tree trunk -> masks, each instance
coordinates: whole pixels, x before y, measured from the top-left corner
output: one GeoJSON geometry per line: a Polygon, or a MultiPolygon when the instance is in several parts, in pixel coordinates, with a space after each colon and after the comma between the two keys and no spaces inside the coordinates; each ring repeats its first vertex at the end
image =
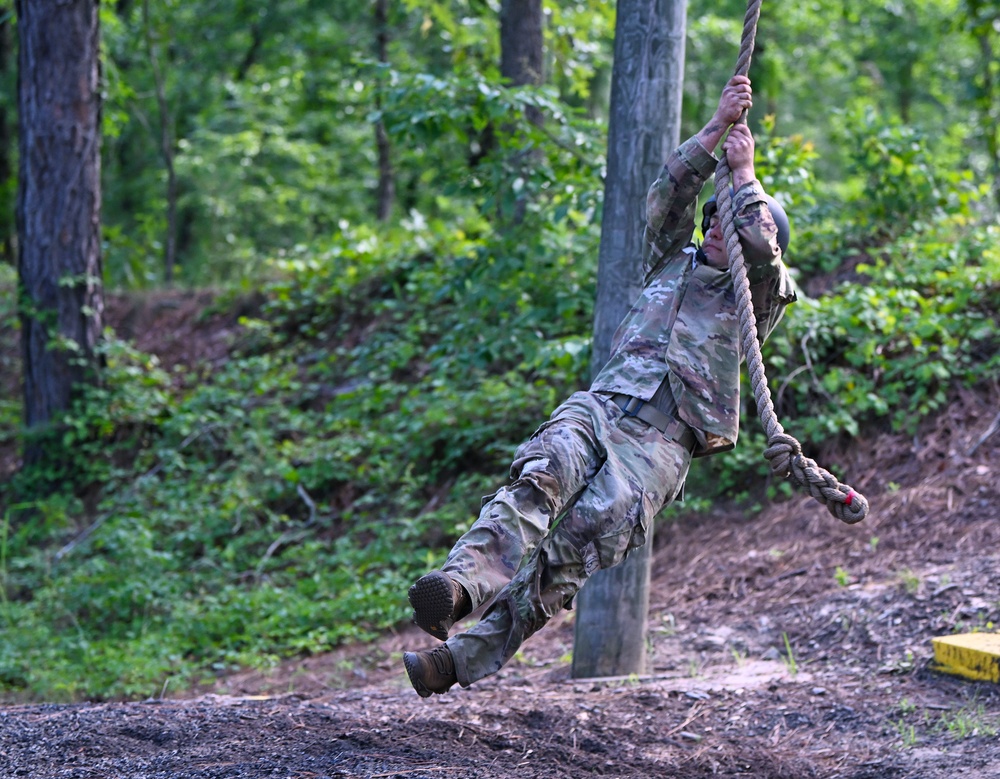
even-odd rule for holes
{"type": "Polygon", "coordinates": [[[167,222],[164,246],[164,279],[167,284],[172,283],[176,266],[178,222],[177,218],[178,184],[174,160],[175,154],[173,134],[173,120],[167,99],[165,83],[160,66],[154,38],[148,0],[144,0],[142,8],[146,46],[153,76],[158,108],[160,129],[160,147],[167,175],[166,199],[167,207],[167,222]]]}
{"type": "MultiPolygon", "coordinates": [[[[641,288],[641,249],[646,191],[658,174],[669,153],[679,142],[684,60],[686,0],[618,0],[608,145],[608,171],[606,179],[594,328],[593,369],[595,375],[609,355],[614,333],[641,288]]],[[[649,600],[649,574],[653,533],[650,525],[646,547],[633,553],[621,566],[597,573],[579,594],[573,665],[573,677],[613,676],[644,672],[645,663],[646,614],[649,600]]]]}
{"type": "MultiPolygon", "coordinates": [[[[390,218],[395,199],[395,180],[391,154],[391,145],[383,122],[380,118],[375,124],[375,135],[378,154],[378,162],[379,174],[377,192],[376,214],[379,221],[384,222],[390,218]]],[[[384,64],[388,62],[388,0],[376,0],[375,9],[376,45],[378,61],[384,64]]],[[[376,91],[376,109],[381,110],[381,98],[376,91]]]]}
{"type": "MultiPolygon", "coordinates": [[[[37,431],[45,428],[59,412],[68,408],[82,382],[96,381],[95,347],[101,334],[103,306],[100,218],[100,109],[98,0],[16,0],[18,34],[19,184],[16,213],[19,247],[20,303],[26,428],[37,431]]],[[[26,447],[25,463],[37,461],[43,453],[37,443],[26,447]]]]}
{"type": "MultiPolygon", "coordinates": [[[[501,76],[513,86],[540,85],[544,82],[544,64],[543,17],[541,0],[502,0],[500,14],[501,76]]],[[[538,150],[529,150],[518,153],[512,161],[512,166],[520,172],[533,164],[533,159],[538,150]]],[[[527,204],[524,195],[519,195],[514,201],[510,222],[515,225],[522,223],[527,204]]],[[[525,113],[529,123],[540,127],[544,120],[542,112],[533,106],[528,106],[525,113]]],[[[504,198],[500,197],[497,202],[503,204],[504,198]]],[[[501,210],[500,218],[505,219],[501,210]]]]}
{"type": "MultiPolygon", "coordinates": [[[[541,0],[502,0],[500,15],[501,75],[514,86],[537,85],[544,83],[544,70],[543,17],[541,0]]],[[[530,106],[527,113],[529,121],[537,125],[541,123],[543,117],[537,109],[530,106]]]]}
{"type": "MultiPolygon", "coordinates": [[[[997,104],[997,87],[993,72],[993,65],[995,61],[993,45],[990,35],[992,26],[985,26],[976,38],[982,55],[981,63],[982,69],[982,95],[980,99],[980,112],[983,120],[981,124],[986,145],[992,177],[992,190],[995,206],[1000,210],[1000,128],[998,128],[996,119],[1000,114],[997,104]]],[[[1000,15],[994,23],[1000,22],[1000,15]]]]}
{"type": "MultiPolygon", "coordinates": [[[[15,190],[10,186],[13,173],[12,162],[12,145],[14,140],[10,131],[10,123],[12,118],[9,114],[7,100],[3,98],[0,102],[0,261],[7,263],[14,263],[13,201],[7,195],[15,190]]],[[[12,46],[11,19],[7,4],[3,2],[0,6],[0,83],[6,83],[11,61],[12,46]]]]}
{"type": "MultiPolygon", "coordinates": [[[[542,6],[540,0],[502,0],[500,14],[501,75],[505,82],[513,86],[532,84],[539,85],[544,82],[544,47],[542,6]]],[[[497,136],[496,129],[491,121],[478,135],[475,148],[471,149],[469,163],[473,168],[484,158],[493,153],[497,147],[497,136]]],[[[530,106],[525,113],[530,123],[540,126],[544,118],[536,108],[530,106]]],[[[503,128],[510,133],[517,128],[509,122],[503,128]]],[[[521,160],[515,160],[515,164],[523,164],[523,154],[521,160]]],[[[520,199],[518,203],[518,211],[523,204],[520,199]]]]}
{"type": "Polygon", "coordinates": [[[250,69],[256,62],[264,41],[264,29],[261,23],[255,22],[250,24],[250,29],[251,43],[239,65],[238,65],[234,74],[235,81],[240,82],[245,80],[250,69]]]}
{"type": "Polygon", "coordinates": [[[1000,208],[1000,123],[1000,89],[996,76],[996,52],[994,44],[1000,31],[1000,7],[983,0],[969,0],[963,5],[964,27],[980,50],[979,73],[972,79],[977,88],[974,101],[979,117],[980,134],[985,144],[992,183],[991,188],[996,207],[1000,208]]]}

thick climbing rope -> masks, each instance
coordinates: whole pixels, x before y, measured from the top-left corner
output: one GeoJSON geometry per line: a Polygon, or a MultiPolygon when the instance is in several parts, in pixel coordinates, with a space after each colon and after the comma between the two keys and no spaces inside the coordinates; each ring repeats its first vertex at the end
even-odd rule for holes
{"type": "MultiPolygon", "coordinates": [[[[834,516],[848,524],[856,523],[866,518],[869,508],[868,501],[863,495],[837,479],[813,460],[803,455],[800,443],[785,431],[777,418],[767,383],[753,309],[747,270],[732,211],[731,170],[724,154],[716,168],[715,191],[722,228],[729,255],[741,330],[741,344],[760,419],[764,427],[768,443],[764,456],[769,462],[772,472],[781,477],[790,476],[798,486],[806,488],[811,496],[825,505],[834,516]]],[[[755,43],[756,29],[762,0],[749,0],[735,75],[747,75],[755,43]]],[[[739,122],[746,123],[746,111],[739,122]]]]}

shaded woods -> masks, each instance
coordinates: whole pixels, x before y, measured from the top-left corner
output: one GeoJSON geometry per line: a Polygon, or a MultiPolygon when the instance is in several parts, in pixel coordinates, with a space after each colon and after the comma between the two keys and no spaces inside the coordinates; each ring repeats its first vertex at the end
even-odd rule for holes
{"type": "MultiPolygon", "coordinates": [[[[3,513],[0,537],[0,689],[9,700],[141,698],[297,658],[318,657],[353,641],[372,641],[406,622],[405,587],[436,561],[505,477],[510,453],[560,399],[589,380],[608,149],[614,9],[598,1],[540,5],[542,63],[508,71],[503,23],[521,4],[469,2],[340,3],[125,0],[90,7],[100,27],[100,233],[69,241],[86,266],[47,270],[45,290],[84,298],[63,306],[86,321],[85,332],[52,331],[32,350],[98,366],[54,415],[47,459],[25,461],[24,388],[34,365],[20,354],[40,294],[24,282],[40,267],[32,231],[15,219],[18,172],[34,164],[24,136],[38,119],[17,101],[15,61],[31,61],[32,17],[0,3],[0,244],[30,267],[0,266],[0,427],[3,513]]],[[[966,389],[981,391],[997,376],[1000,240],[996,223],[996,63],[981,56],[997,45],[997,4],[957,2],[765,4],[753,70],[759,175],[793,216],[793,264],[803,295],[765,351],[777,403],[807,448],[865,446],[879,433],[910,437],[966,389]]],[[[680,135],[705,117],[733,65],[743,13],[740,3],[687,10],[680,135]]],[[[758,426],[748,412],[737,451],[698,465],[688,483],[685,516],[712,511],[724,497],[747,513],[790,498],[789,486],[769,480],[758,426]]],[[[66,218],[72,211],[25,204],[30,219],[66,218]]],[[[82,187],[58,186],[68,196],[98,189],[95,175],[82,187]]]]}

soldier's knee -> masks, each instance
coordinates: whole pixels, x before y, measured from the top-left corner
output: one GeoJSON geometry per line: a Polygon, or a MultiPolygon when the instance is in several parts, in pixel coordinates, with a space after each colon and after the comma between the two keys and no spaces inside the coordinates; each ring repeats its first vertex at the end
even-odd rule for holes
{"type": "Polygon", "coordinates": [[[564,517],[557,527],[556,536],[563,539],[564,544],[572,547],[580,557],[580,562],[588,576],[600,569],[606,569],[619,564],[630,551],[645,544],[649,525],[653,518],[652,504],[640,486],[622,481],[613,489],[590,488],[564,517]]]}
{"type": "Polygon", "coordinates": [[[508,486],[507,490],[513,499],[525,510],[539,512],[547,516],[550,524],[558,507],[562,502],[557,481],[552,476],[542,469],[523,470],[519,477],[508,486]]]}

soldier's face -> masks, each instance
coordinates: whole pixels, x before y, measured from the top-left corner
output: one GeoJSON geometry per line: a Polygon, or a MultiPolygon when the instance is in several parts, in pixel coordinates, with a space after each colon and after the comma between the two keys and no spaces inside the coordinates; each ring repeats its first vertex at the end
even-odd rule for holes
{"type": "Polygon", "coordinates": [[[725,246],[720,220],[717,213],[711,216],[708,229],[705,235],[701,249],[709,265],[715,268],[724,269],[728,267],[729,261],[728,253],[725,246]]]}

